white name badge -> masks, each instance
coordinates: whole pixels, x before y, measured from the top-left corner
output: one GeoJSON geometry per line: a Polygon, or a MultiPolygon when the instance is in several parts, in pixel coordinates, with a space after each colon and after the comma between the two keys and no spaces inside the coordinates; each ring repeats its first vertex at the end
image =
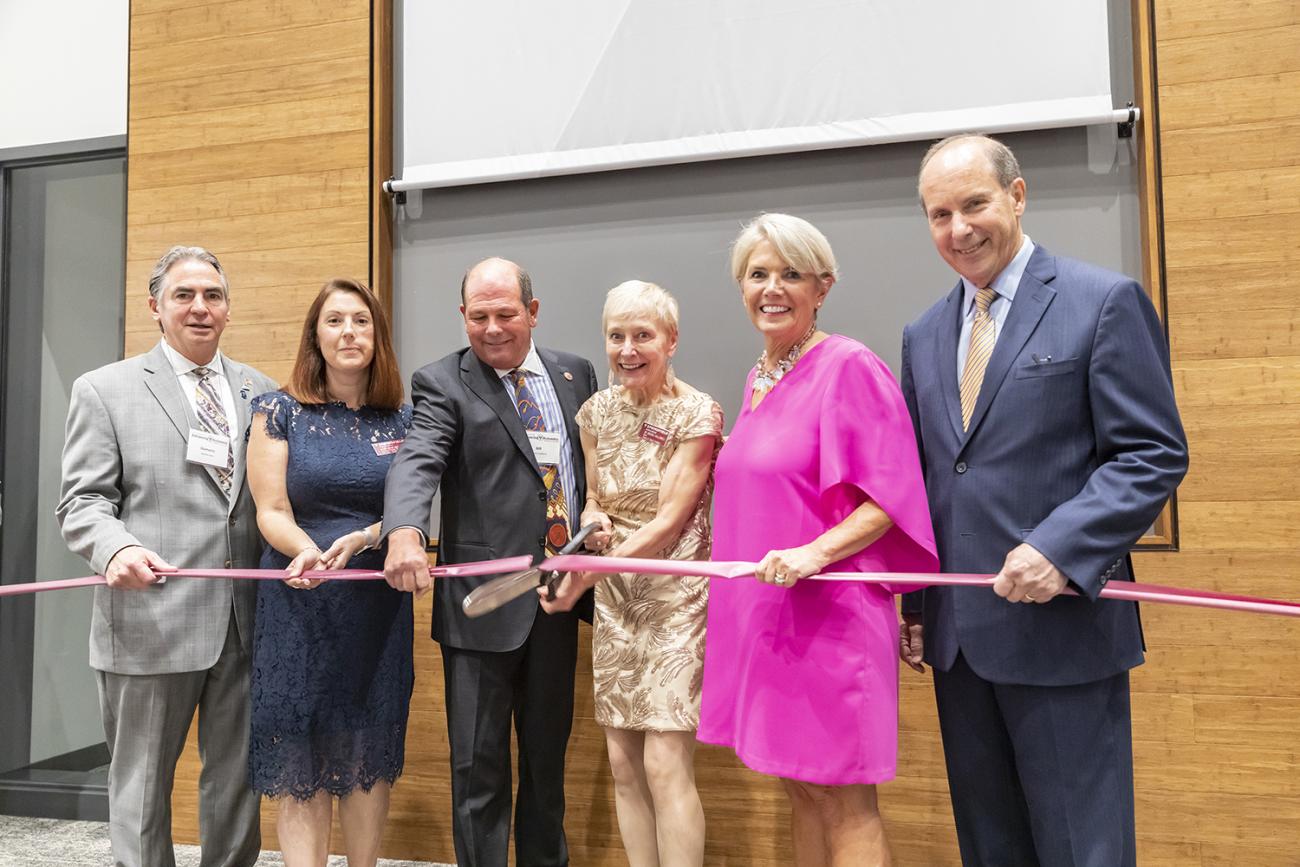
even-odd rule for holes
{"type": "Polygon", "coordinates": [[[561,436],[558,432],[542,431],[526,431],[536,460],[539,465],[556,465],[560,464],[561,446],[561,436]]]}
{"type": "Polygon", "coordinates": [[[196,463],[220,469],[225,469],[229,466],[230,444],[230,438],[203,431],[191,429],[187,445],[186,460],[192,463],[196,463]]]}

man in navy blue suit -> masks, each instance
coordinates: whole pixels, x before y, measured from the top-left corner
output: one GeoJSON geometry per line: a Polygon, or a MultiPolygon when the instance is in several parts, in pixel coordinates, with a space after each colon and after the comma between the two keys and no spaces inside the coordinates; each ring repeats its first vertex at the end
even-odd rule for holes
{"type": "Polygon", "coordinates": [[[904,598],[903,658],[918,668],[923,659],[935,669],[934,682],[958,838],[965,865],[1135,865],[1129,670],[1143,662],[1143,642],[1136,604],[1097,599],[1108,580],[1133,580],[1128,550],[1149,527],[1187,470],[1187,449],[1172,390],[1166,341],[1160,321],[1141,286],[1125,276],[1052,254],[1021,232],[1027,190],[1014,155],[1004,145],[984,136],[959,135],[934,145],[921,163],[919,193],[935,247],[962,280],[903,333],[902,385],[918,438],[942,568],[950,572],[997,573],[994,589],[930,588],[904,598]]]}

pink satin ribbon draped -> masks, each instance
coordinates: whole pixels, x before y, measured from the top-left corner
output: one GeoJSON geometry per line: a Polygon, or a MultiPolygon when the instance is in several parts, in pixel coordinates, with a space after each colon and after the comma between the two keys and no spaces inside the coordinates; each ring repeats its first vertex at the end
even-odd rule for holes
{"type": "MultiPolygon", "coordinates": [[[[1124,581],[1107,584],[1099,595],[1104,599],[1150,602],[1300,617],[1300,602],[1294,602],[1124,581]]],[[[695,561],[600,557],[587,555],[566,555],[549,558],[541,564],[541,568],[559,571],[624,572],[684,576],[702,576],[726,579],[752,576],[758,564],[741,561],[695,561]]],[[[882,573],[821,573],[804,580],[852,581],[883,584],[991,587],[994,575],[925,573],[882,573]]],[[[1079,595],[1067,587],[1064,594],[1079,595]]]]}
{"type": "MultiPolygon", "coordinates": [[[[1100,598],[1180,605],[1296,617],[1300,617],[1300,602],[1289,601],[1133,582],[1113,582],[1102,589],[1100,598]]],[[[758,564],[744,561],[695,561],[605,557],[575,554],[550,557],[540,564],[540,569],[560,571],[622,572],[729,579],[752,576],[758,564]]],[[[882,572],[878,573],[821,573],[804,580],[849,581],[883,584],[990,587],[994,575],[882,572]]],[[[532,558],[525,556],[430,568],[431,575],[439,578],[496,575],[530,568],[532,558]]],[[[179,569],[158,573],[167,577],[281,580],[286,576],[283,569],[179,569]]],[[[5,585],[0,586],[0,597],[106,584],[102,576],[87,577],[5,585]]],[[[382,571],[346,570],[315,570],[302,573],[303,578],[333,580],[383,580],[382,571]]],[[[1064,594],[1079,595],[1068,587],[1064,594]]]]}
{"type": "MultiPolygon", "coordinates": [[[[432,567],[429,572],[435,577],[464,577],[490,575],[523,570],[532,566],[532,556],[523,556],[447,566],[432,567]]],[[[167,577],[240,579],[245,580],[282,580],[286,577],[284,569],[177,569],[173,570],[159,570],[157,574],[167,577]]],[[[86,577],[5,585],[0,585],[0,597],[106,584],[104,576],[95,575],[86,577]]],[[[313,570],[304,572],[300,577],[310,579],[335,580],[384,580],[383,571],[344,570],[313,570]]]]}

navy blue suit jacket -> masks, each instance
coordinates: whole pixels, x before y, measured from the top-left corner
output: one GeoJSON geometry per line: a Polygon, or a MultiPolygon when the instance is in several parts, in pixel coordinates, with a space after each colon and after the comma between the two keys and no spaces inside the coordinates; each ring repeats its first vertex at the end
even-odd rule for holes
{"type": "Polygon", "coordinates": [[[1085,596],[1057,598],[1046,604],[1013,604],[979,588],[928,588],[904,600],[904,611],[922,610],[926,662],[947,672],[960,650],[975,673],[991,682],[1051,686],[1087,683],[1140,665],[1144,651],[1136,604],[1095,599],[1107,580],[1133,580],[1127,551],[1149,527],[1186,472],[1187,448],[1172,389],[1167,346],[1161,324],[1144,290],[1132,279],[1035,247],[990,360],[967,433],[962,431],[956,355],[963,314],[962,283],[903,331],[902,388],[915,425],[942,569],[949,572],[997,573],[1009,551],[1024,540],[1047,557],[1085,596]]]}

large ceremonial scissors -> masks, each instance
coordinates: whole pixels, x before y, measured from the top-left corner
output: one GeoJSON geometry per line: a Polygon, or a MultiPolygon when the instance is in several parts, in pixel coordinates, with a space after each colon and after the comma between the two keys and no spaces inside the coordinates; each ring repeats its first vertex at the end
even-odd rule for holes
{"type": "MultiPolygon", "coordinates": [[[[562,572],[553,570],[545,570],[539,565],[513,574],[503,575],[484,584],[472,591],[463,599],[462,606],[464,613],[471,618],[482,616],[539,587],[546,586],[548,600],[555,600],[556,589],[562,577],[562,572]]],[[[556,556],[569,555],[578,550],[589,535],[601,527],[594,523],[582,526],[556,556]]]]}

